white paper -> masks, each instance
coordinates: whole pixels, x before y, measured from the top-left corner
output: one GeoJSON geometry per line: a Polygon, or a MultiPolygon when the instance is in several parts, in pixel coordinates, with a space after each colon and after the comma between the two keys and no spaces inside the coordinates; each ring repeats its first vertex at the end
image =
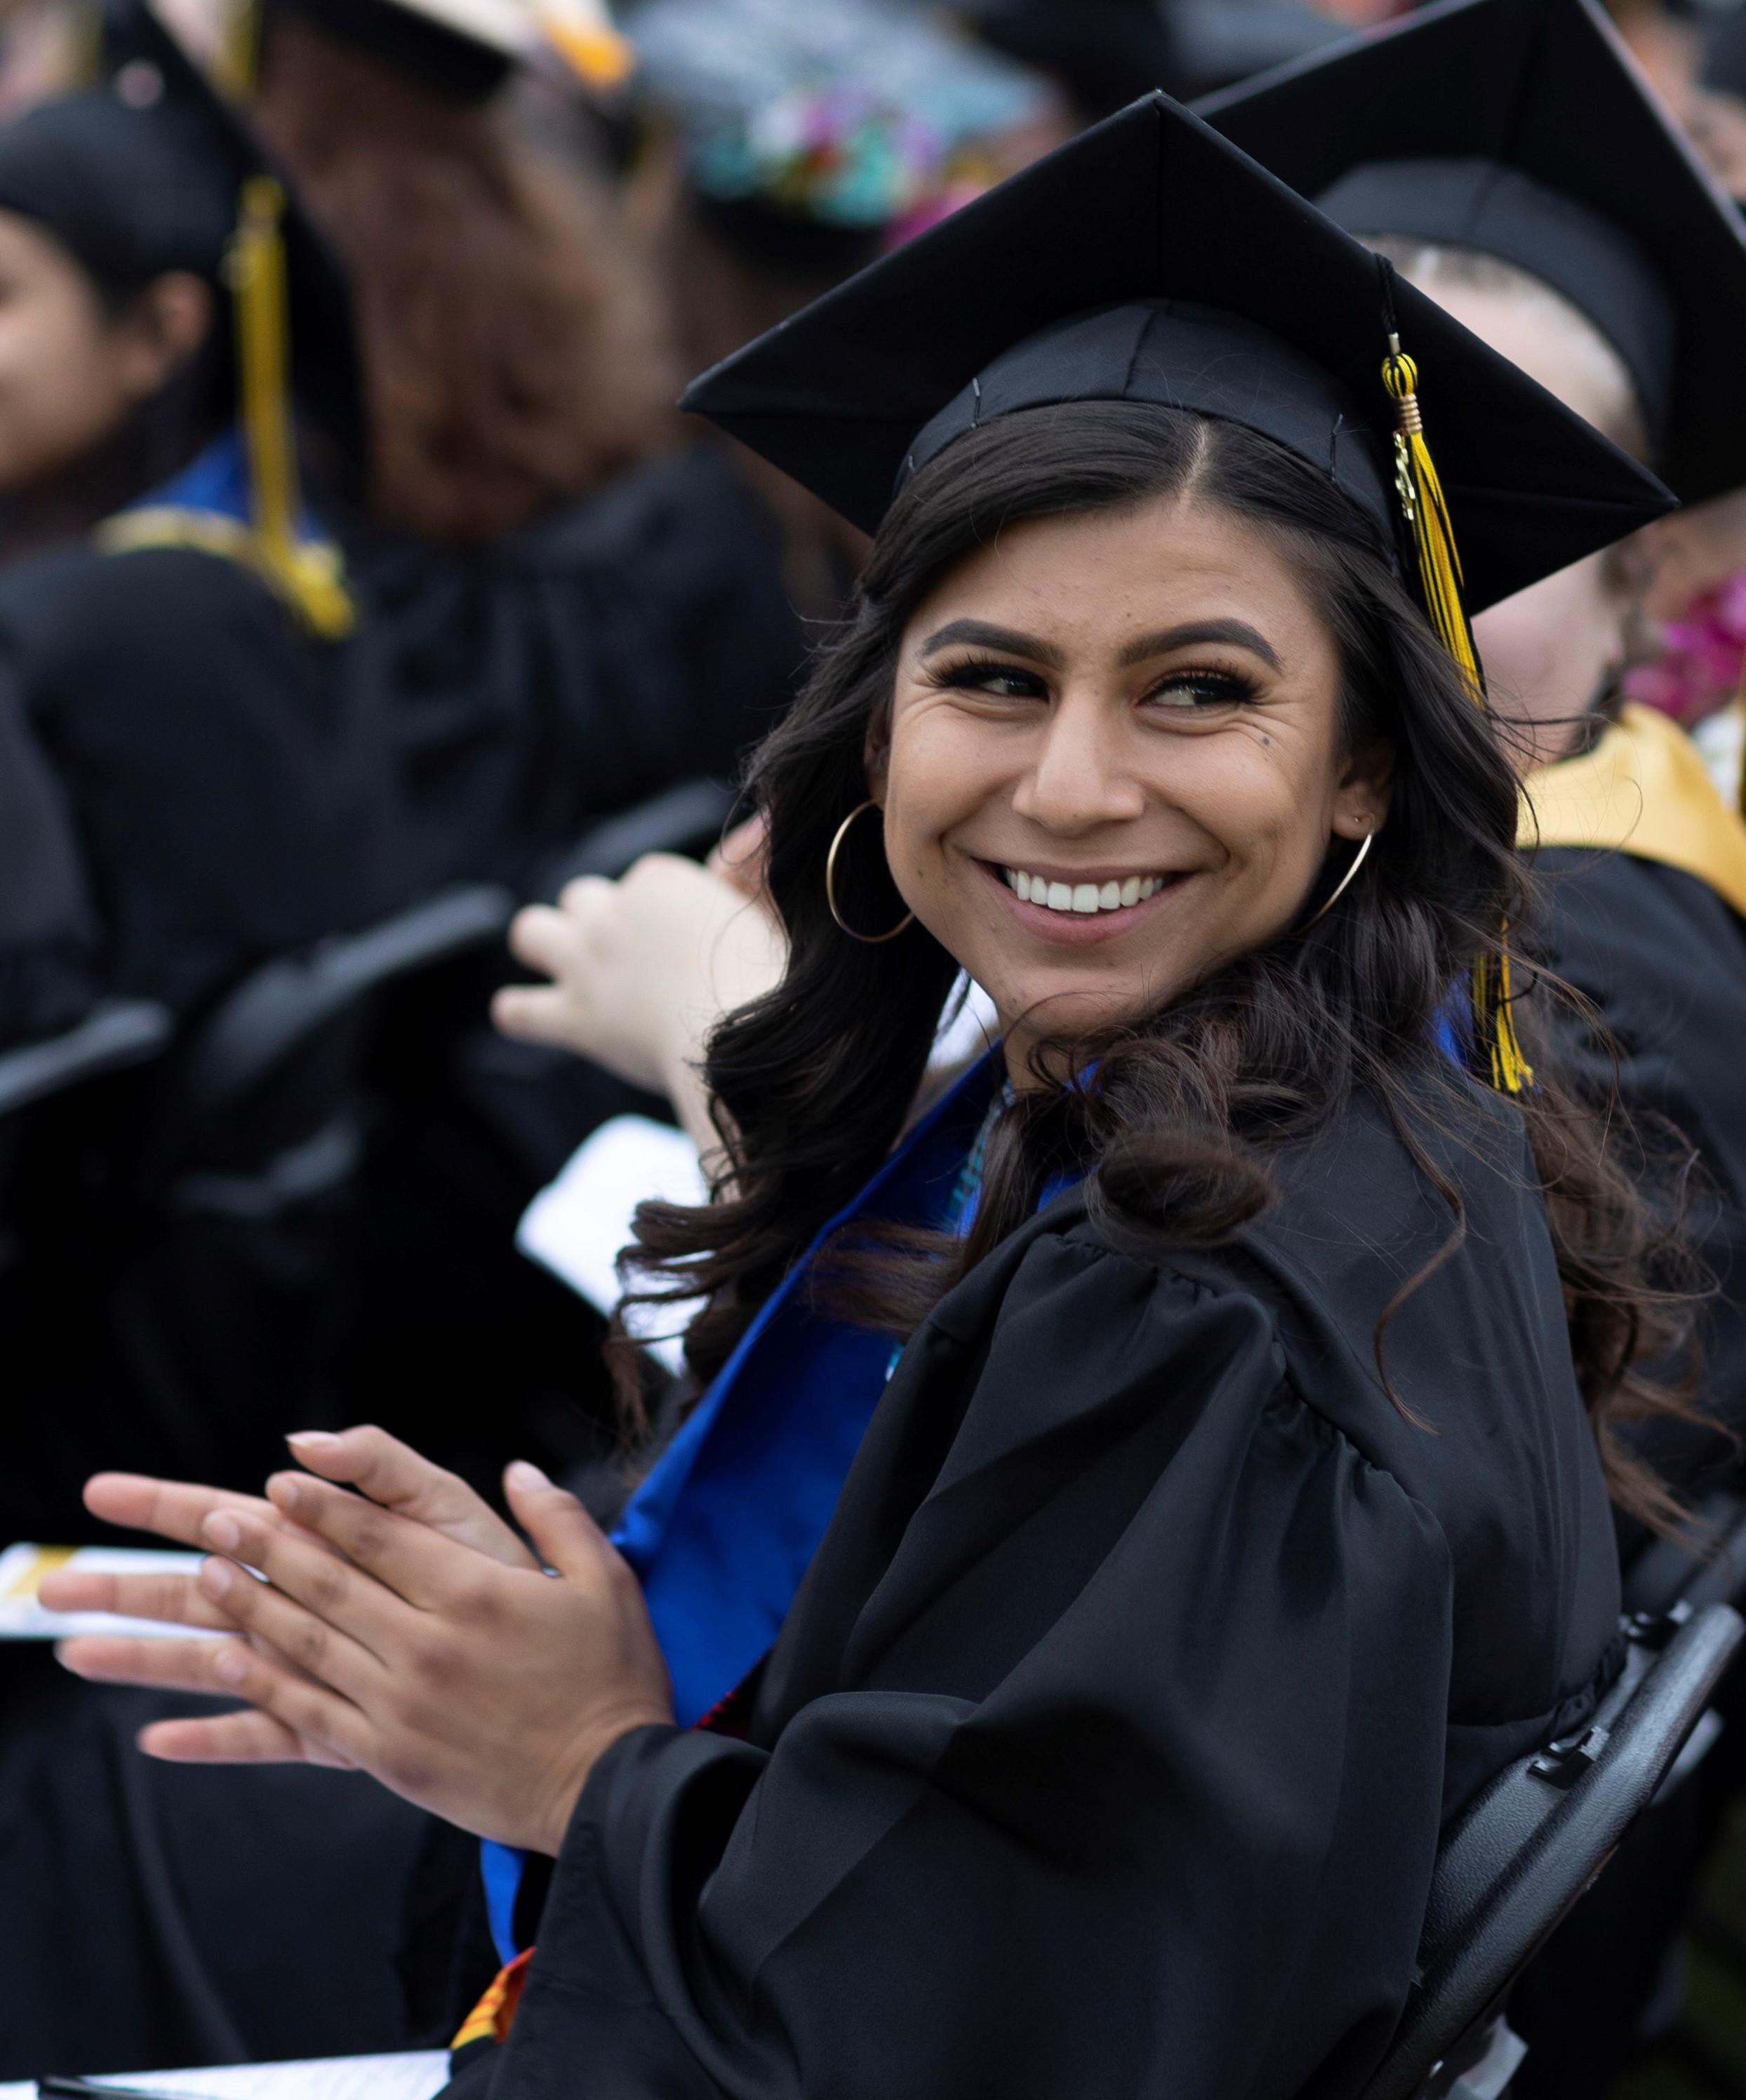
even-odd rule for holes
{"type": "MultiPolygon", "coordinates": [[[[608,1120],[585,1140],[553,1182],[536,1196],[517,1228],[516,1246],[604,1313],[611,1313],[621,1295],[615,1260],[632,1238],[632,1219],[639,1202],[653,1198],[692,1207],[708,1202],[708,1193],[696,1149],[682,1131],[641,1116],[626,1115],[608,1120]]],[[[999,1034],[993,1003],[981,988],[962,975],[945,1007],[932,1061],[947,1070],[982,1056],[999,1034]]],[[[671,1373],[681,1369],[684,1330],[700,1300],[628,1309],[626,1328],[671,1373]]]]}
{"type": "Polygon", "coordinates": [[[0,1551],[0,1640],[51,1640],[90,1634],[110,1634],[175,1639],[200,1636],[205,1630],[104,1613],[64,1613],[48,1611],[37,1599],[37,1586],[49,1573],[64,1569],[104,1573],[194,1573],[205,1557],[194,1552],[86,1546],[74,1550],[19,1542],[0,1551]]]}
{"type": "MultiPolygon", "coordinates": [[[[447,2052],[424,2052],[134,2074],[106,2074],[90,2082],[167,2096],[199,2096],[201,2100],[431,2100],[450,2080],[447,2052]]],[[[0,2085],[0,2100],[37,2100],[34,2083],[0,2085]]]]}
{"type": "MultiPolygon", "coordinates": [[[[568,1162],[557,1180],[535,1198],[517,1229],[516,1246],[603,1312],[611,1312],[621,1293],[614,1265],[617,1254],[632,1238],[631,1221],[638,1203],[654,1198],[693,1207],[708,1202],[708,1189],[695,1146],[682,1132],[642,1116],[626,1115],[612,1118],[596,1130],[568,1162]]],[[[695,1304],[630,1308],[626,1327],[672,1373],[681,1369],[683,1332],[695,1304]]]]}

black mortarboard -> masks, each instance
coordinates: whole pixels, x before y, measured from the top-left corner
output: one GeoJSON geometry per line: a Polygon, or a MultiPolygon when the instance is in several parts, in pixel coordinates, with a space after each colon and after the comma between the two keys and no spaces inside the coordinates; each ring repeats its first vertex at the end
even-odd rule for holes
{"type": "Polygon", "coordinates": [[[988,45],[1059,81],[1079,110],[1095,116],[1105,116],[1153,88],[1178,85],[1178,68],[1172,33],[1156,0],[970,0],[959,11],[964,22],[988,45]]]}
{"type": "MultiPolygon", "coordinates": [[[[1398,545],[1394,483],[1395,406],[1383,382],[1390,285],[1378,258],[1179,105],[1155,93],[1060,148],[812,304],[693,383],[682,405],[710,417],[866,530],[875,529],[902,479],[972,426],[1025,407],[1087,399],[1149,400],[1237,421],[1266,435],[1324,471],[1398,545]]],[[[1475,611],[1617,540],[1673,505],[1652,477],[1422,294],[1402,284],[1392,293],[1401,346],[1418,364],[1423,413],[1475,611]]]]}
{"type": "Polygon", "coordinates": [[[1737,215],[1658,105],[1602,11],[1589,0],[1441,0],[1401,22],[1198,104],[1208,121],[1357,236],[1393,234],[1479,250],[1522,268],[1559,291],[1615,346],[1635,378],[1663,474],[1685,501],[1693,502],[1746,483],[1746,419],[1737,412],[1739,344],[1746,338],[1746,239],[1737,215]]]}
{"type": "MultiPolygon", "coordinates": [[[[293,188],[243,117],[196,66],[145,0],[104,0],[102,60],[117,95],[161,108],[198,141],[216,188],[231,200],[222,276],[235,311],[239,423],[248,465],[251,517],[233,548],[254,565],[316,632],[332,637],[348,632],[353,620],[337,549],[314,532],[303,511],[292,402],[327,439],[342,473],[356,466],[364,447],[363,392],[348,280],[332,248],[299,207],[293,188]]],[[[130,544],[142,544],[159,514],[143,505],[131,514],[130,544]]]]}
{"type": "Polygon", "coordinates": [[[235,218],[235,192],[214,160],[200,122],[158,97],[136,105],[112,86],[39,105],[0,126],[0,210],[22,214],[49,232],[106,290],[126,294],[168,271],[190,270],[217,285],[235,218]]]}
{"type": "Polygon", "coordinates": [[[277,181],[284,200],[280,229],[284,258],[290,380],[298,403],[348,461],[360,457],[364,443],[363,388],[349,281],[338,256],[298,203],[294,186],[267,152],[242,113],[218,91],[157,17],[148,0],[105,0],[103,61],[118,97],[149,98],[148,108],[176,128],[185,152],[204,162],[204,188],[221,259],[232,240],[245,185],[265,174],[277,181]]]}

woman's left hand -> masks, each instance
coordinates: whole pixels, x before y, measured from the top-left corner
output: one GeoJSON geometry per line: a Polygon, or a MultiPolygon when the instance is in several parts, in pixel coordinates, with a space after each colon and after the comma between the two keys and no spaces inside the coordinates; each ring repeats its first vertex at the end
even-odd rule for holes
{"type": "MultiPolygon", "coordinates": [[[[505,1476],[512,1509],[555,1576],[511,1566],[308,1474],[278,1475],[267,1485],[273,1506],[311,1538],[239,1509],[214,1511],[201,1526],[212,1554],[198,1581],[217,1613],[250,1639],[210,1644],[205,1690],[244,1698],[292,1739],[324,1749],[450,1822],[510,1845],[556,1855],[587,1774],[603,1750],[632,1727],[673,1721],[667,1673],[635,1577],[579,1502],[529,1464],[515,1464],[505,1476]]],[[[90,1636],[67,1642],[61,1659],[86,1677],[130,1682],[161,1667],[161,1657],[131,1652],[164,1645],[90,1636]]],[[[227,1717],[154,1723],[140,1745],[157,1756],[191,1760],[226,1756],[227,1717]]]]}

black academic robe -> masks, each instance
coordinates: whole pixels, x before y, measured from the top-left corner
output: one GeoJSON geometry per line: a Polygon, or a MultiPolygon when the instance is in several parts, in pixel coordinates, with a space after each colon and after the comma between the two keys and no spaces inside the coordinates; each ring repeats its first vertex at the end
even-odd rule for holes
{"type": "MultiPolygon", "coordinates": [[[[1713,887],[1688,871],[1623,852],[1550,847],[1536,856],[1541,880],[1537,951],[1553,971],[1594,1007],[1598,1029],[1564,1012],[1555,1021],[1565,1078],[1598,1106],[1617,1101],[1633,1126],[1653,1185],[1670,1190],[1686,1154],[1695,1154],[1700,1171],[1686,1190],[1687,1229],[1717,1288],[1702,1314],[1704,1401],[1724,1421],[1746,1426],[1746,926],[1713,887]]],[[[1725,1436],[1678,1426],[1645,1440],[1649,1454],[1669,1477],[1695,1490],[1710,1473],[1738,1463],[1725,1436]]]]}
{"type": "Polygon", "coordinates": [[[839,2100],[1338,2100],[1361,2091],[1404,2001],[1440,1830],[1507,1760],[1581,1723],[1616,1661],[1616,1558],[1593,1440],[1573,1379],[1554,1260],[1518,1117],[1475,1088],[1449,1129],[1424,1141],[1466,1203],[1466,1238],[1392,1318],[1377,1373],[1377,1322],[1400,1286],[1447,1241],[1451,1219],[1378,1114],[1359,1105],[1281,1169],[1281,1202],[1223,1250],[1182,1255],[1113,1240],[1070,1193],[1000,1246],[944,1300],[904,1351],[752,1700],[746,1737],[645,1727],[609,1749],[587,1782],[553,1876],[526,1992],[508,2040],[459,2069],[454,2100],[815,2096],[839,2100]]]}
{"type": "Polygon", "coordinates": [[[97,929],[85,869],[66,796],[30,729],[15,682],[0,678],[0,1050],[49,1036],[77,1025],[95,1004],[98,990],[97,929]]]}
{"type": "Polygon", "coordinates": [[[180,1012],[196,1008],[258,962],[337,929],[366,924],[376,908],[364,862],[379,805],[329,685],[329,655],[252,571],[218,555],[167,546],[109,554],[82,541],[0,571],[0,676],[14,685],[62,785],[90,876],[104,938],[105,984],[115,992],[161,999],[180,1012]]]}
{"type": "Polygon", "coordinates": [[[401,804],[384,871],[399,893],[412,897],[456,879],[525,882],[533,869],[593,823],[692,777],[729,777],[792,696],[805,662],[806,642],[783,585],[781,535],[774,520],[716,448],[692,448],[478,548],[444,549],[355,523],[345,529],[351,577],[364,616],[340,668],[348,713],[364,722],[400,788],[401,804]]]}

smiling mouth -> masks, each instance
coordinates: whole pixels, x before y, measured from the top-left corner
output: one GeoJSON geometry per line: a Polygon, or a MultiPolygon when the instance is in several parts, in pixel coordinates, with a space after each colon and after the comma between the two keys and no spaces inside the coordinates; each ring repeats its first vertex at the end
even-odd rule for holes
{"type": "Polygon", "coordinates": [[[1131,909],[1182,879],[1179,874],[1143,876],[1136,874],[1098,882],[1069,883],[1007,866],[999,866],[998,873],[1020,900],[1061,915],[1087,916],[1131,909]]]}

